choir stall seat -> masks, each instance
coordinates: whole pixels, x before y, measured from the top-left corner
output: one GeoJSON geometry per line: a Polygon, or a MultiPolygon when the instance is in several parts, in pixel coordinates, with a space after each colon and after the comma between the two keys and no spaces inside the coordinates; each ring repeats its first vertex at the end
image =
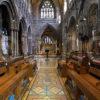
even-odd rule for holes
{"type": "Polygon", "coordinates": [[[59,60],[58,63],[58,67],[57,68],[59,73],[62,77],[66,77],[66,60],[59,60]]]}
{"type": "Polygon", "coordinates": [[[32,60],[32,63],[31,63],[27,61],[25,60],[27,59],[21,59],[16,61],[11,61],[14,63],[10,63],[9,66],[9,72],[4,75],[5,76],[0,77],[0,85],[1,83],[0,88],[0,100],[5,100],[9,98],[9,96],[14,94],[16,99],[18,99],[22,93],[23,89],[25,89],[25,87],[28,83],[29,85],[29,77],[31,77],[36,70],[35,71],[37,64],[36,66],[36,61],[32,60]]]}
{"type": "MultiPolygon", "coordinates": [[[[78,73],[83,74],[84,74],[88,73],[89,67],[88,63],[89,65],[89,59],[86,53],[78,53],[76,54],[74,56],[74,54],[71,56],[70,61],[71,61],[73,65],[73,69],[75,69],[78,73]]],[[[70,67],[70,66],[69,65],[69,67],[70,67]]]]}
{"type": "Polygon", "coordinates": [[[65,85],[69,87],[71,92],[71,95],[72,93],[75,100],[79,100],[82,96],[84,99],[85,100],[85,99],[94,100],[100,100],[100,81],[100,77],[99,77],[100,73],[99,74],[100,71],[95,69],[95,73],[93,70],[93,66],[91,67],[88,66],[88,61],[90,60],[85,59],[84,55],[82,53],[82,56],[79,55],[81,54],[72,56],[67,64],[66,71],[66,80],[65,85]],[[94,72],[99,78],[93,77],[95,76],[93,76],[89,73],[93,72],[92,73],[94,72]],[[73,69],[72,67],[73,65],[73,69]]]}
{"type": "Polygon", "coordinates": [[[34,76],[34,74],[36,74],[38,67],[37,69],[37,64],[36,60],[34,60],[30,58],[31,59],[26,59],[26,62],[29,63],[30,70],[29,74],[31,75],[29,76],[34,76]]]}
{"type": "Polygon", "coordinates": [[[88,99],[89,100],[100,100],[100,87],[99,89],[98,84],[100,84],[100,80],[95,78],[89,74],[80,74],[75,71],[76,70],[67,69],[66,72],[67,70],[66,74],[67,72],[66,84],[64,85],[67,85],[70,89],[70,90],[73,95],[75,100],[79,100],[82,95],[88,99]]]}
{"type": "Polygon", "coordinates": [[[5,62],[4,61],[0,61],[0,77],[2,77],[7,71],[7,67],[5,66],[5,62]]]}

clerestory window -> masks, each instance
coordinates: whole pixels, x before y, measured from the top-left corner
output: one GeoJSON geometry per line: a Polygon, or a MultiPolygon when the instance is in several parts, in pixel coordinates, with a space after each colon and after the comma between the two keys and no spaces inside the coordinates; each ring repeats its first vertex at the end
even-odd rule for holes
{"type": "Polygon", "coordinates": [[[67,0],[64,0],[64,15],[66,13],[67,9],[67,0]]]}
{"type": "Polygon", "coordinates": [[[51,1],[47,0],[46,0],[42,2],[40,10],[40,15],[41,13],[40,17],[42,18],[51,19],[55,18],[55,11],[54,6],[51,1]]]}

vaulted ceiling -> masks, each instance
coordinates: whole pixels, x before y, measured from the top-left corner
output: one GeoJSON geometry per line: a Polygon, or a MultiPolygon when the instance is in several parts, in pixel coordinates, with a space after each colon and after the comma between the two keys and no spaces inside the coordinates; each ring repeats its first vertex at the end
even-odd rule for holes
{"type": "MultiPolygon", "coordinates": [[[[59,7],[57,8],[62,9],[63,8],[63,4],[64,0],[52,0],[56,7],[59,7]]],[[[32,1],[33,8],[37,8],[40,4],[42,1],[43,0],[32,0],[31,3],[32,1]]]]}

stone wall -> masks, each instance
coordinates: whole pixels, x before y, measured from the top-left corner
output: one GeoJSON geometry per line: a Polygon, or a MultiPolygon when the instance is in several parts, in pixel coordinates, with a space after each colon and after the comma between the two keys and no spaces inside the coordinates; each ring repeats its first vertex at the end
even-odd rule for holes
{"type": "MultiPolygon", "coordinates": [[[[87,43],[88,47],[87,45],[87,51],[91,51],[91,43],[93,43],[93,38],[95,38],[97,41],[98,39],[98,38],[100,35],[98,36],[96,36],[96,34],[100,32],[99,29],[100,29],[99,22],[100,24],[99,18],[100,20],[99,13],[99,7],[100,9],[99,5],[100,7],[99,2],[99,0],[72,0],[71,4],[69,4],[68,9],[66,13],[63,17],[64,17],[63,20],[63,28],[62,32],[63,36],[62,34],[63,48],[63,52],[66,52],[64,53],[65,55],[68,50],[73,51],[72,49],[68,47],[68,45],[72,45],[71,43],[69,44],[69,37],[71,34],[69,30],[70,29],[73,30],[73,28],[71,29],[72,25],[71,27],[71,23],[74,21],[71,21],[72,17],[74,17],[75,21],[76,22],[72,24],[76,24],[75,25],[76,37],[79,38],[79,33],[82,33],[83,32],[86,37],[87,35],[87,38],[89,38],[87,43]],[[91,38],[92,33],[89,33],[89,29],[90,30],[88,27],[89,23],[88,24],[89,19],[88,18],[89,10],[92,5],[95,5],[91,8],[94,9],[92,8],[96,5],[98,6],[97,10],[96,21],[95,20],[96,25],[94,27],[95,30],[91,30],[91,31],[95,31],[96,32],[94,37],[93,36],[91,38]],[[85,22],[84,19],[84,18],[86,18],[85,22]],[[83,27],[83,29],[80,28],[83,27]],[[67,42],[64,41],[66,40],[67,42]]],[[[81,43],[82,43],[79,39],[78,45],[79,43],[79,48],[74,50],[74,51],[76,50],[80,50],[80,51],[82,50],[82,46],[81,43]]]]}

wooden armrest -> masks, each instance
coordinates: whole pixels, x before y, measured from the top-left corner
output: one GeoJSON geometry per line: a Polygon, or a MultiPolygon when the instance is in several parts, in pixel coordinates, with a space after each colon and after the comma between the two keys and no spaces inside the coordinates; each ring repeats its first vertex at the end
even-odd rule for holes
{"type": "Polygon", "coordinates": [[[94,68],[96,67],[91,67],[89,70],[89,72],[95,75],[100,78],[100,69],[94,68]]]}
{"type": "Polygon", "coordinates": [[[97,86],[98,84],[99,86],[100,82],[99,79],[97,79],[94,77],[88,74],[82,74],[81,76],[87,81],[94,86],[94,87],[98,89],[97,86]]]}
{"type": "Polygon", "coordinates": [[[96,83],[97,88],[100,90],[100,81],[96,83]]]}
{"type": "Polygon", "coordinates": [[[7,69],[4,65],[4,67],[0,67],[0,74],[4,73],[8,70],[7,69]]]}
{"type": "Polygon", "coordinates": [[[0,77],[0,86],[4,85],[5,83],[13,77],[14,77],[14,75],[16,74],[12,73],[7,74],[9,73],[5,74],[4,76],[0,77]]]}

